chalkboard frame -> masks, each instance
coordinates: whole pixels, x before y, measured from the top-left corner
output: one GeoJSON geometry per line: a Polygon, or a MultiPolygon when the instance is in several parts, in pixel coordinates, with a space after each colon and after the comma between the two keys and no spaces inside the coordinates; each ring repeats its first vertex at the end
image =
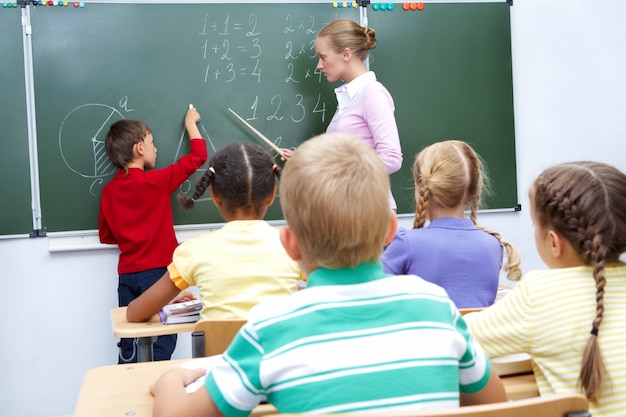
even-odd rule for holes
{"type": "MultiPolygon", "coordinates": [[[[421,132],[419,122],[417,127],[411,126],[407,128],[404,122],[407,118],[407,108],[420,109],[416,104],[407,101],[403,94],[403,85],[395,82],[393,72],[380,63],[394,65],[394,61],[406,59],[400,54],[394,53],[387,45],[398,42],[392,34],[387,32],[387,27],[380,23],[391,15],[369,10],[369,24],[376,29],[379,36],[379,47],[372,52],[370,63],[372,70],[376,71],[378,78],[389,88],[396,102],[398,122],[403,143],[404,159],[403,169],[400,173],[392,175],[392,187],[396,190],[401,190],[399,202],[399,217],[412,216],[413,208],[411,199],[406,196],[412,196],[412,180],[409,174],[415,153],[424,146],[435,141],[450,138],[466,140],[476,147],[481,154],[490,152],[491,144],[485,148],[481,143],[480,136],[475,141],[473,136],[479,136],[480,130],[464,128],[457,129],[457,134],[454,130],[428,131],[421,132]],[[421,137],[413,146],[405,147],[406,138],[412,135],[421,137]]],[[[507,145],[503,152],[507,153],[506,161],[509,165],[508,169],[512,169],[512,174],[506,174],[506,181],[505,188],[512,192],[512,199],[510,196],[505,204],[497,203],[495,210],[519,210],[517,199],[515,164],[515,145],[513,124],[511,59],[510,46],[510,24],[508,12],[504,13],[500,12],[499,16],[504,16],[500,24],[504,25],[498,34],[498,44],[500,49],[504,48],[504,55],[506,63],[501,69],[500,75],[502,75],[505,85],[503,92],[505,99],[499,98],[500,103],[505,102],[504,110],[494,118],[503,121],[505,127],[498,127],[503,132],[500,136],[507,145]]],[[[43,180],[42,199],[44,226],[54,234],[65,235],[71,234],[88,235],[93,232],[93,227],[71,227],[67,228],[55,226],[50,227],[47,217],[48,210],[46,204],[54,199],[63,200],[63,198],[59,198],[57,192],[50,192],[51,188],[43,180]]],[[[184,217],[177,220],[177,230],[194,229],[203,229],[217,227],[222,223],[210,215],[211,221],[207,222],[203,220],[207,215],[198,210],[197,214],[203,218],[195,218],[190,222],[184,217]]],[[[169,107],[173,109],[181,107],[180,116],[174,116],[170,121],[176,118],[178,126],[170,127],[164,127],[157,122],[155,131],[162,132],[159,136],[166,136],[181,137],[182,116],[187,103],[174,100],[169,107]]],[[[250,132],[233,118],[227,116],[225,108],[220,116],[224,123],[231,124],[230,128],[235,129],[243,140],[258,141],[250,132]]],[[[49,117],[49,113],[54,112],[49,105],[38,103],[38,126],[39,136],[38,141],[50,141],[45,124],[40,126],[39,119],[49,117]]],[[[495,159],[489,155],[488,160],[488,167],[497,179],[495,186],[496,191],[503,187],[497,178],[502,167],[492,163],[495,159]]],[[[124,96],[118,98],[117,102],[110,100],[104,106],[115,107],[122,109],[129,108],[129,102],[124,102],[124,96]]],[[[270,132],[268,136],[272,137],[271,128],[263,121],[252,119],[251,123],[264,132],[270,132]]],[[[277,202],[268,216],[271,221],[281,222],[281,217],[277,202]]],[[[38,80],[46,79],[46,74],[50,74],[50,67],[44,69],[36,67],[38,80]]],[[[324,81],[319,84],[319,90],[324,92],[328,96],[334,86],[329,84],[324,81]]],[[[193,92],[187,95],[193,100],[205,115],[206,113],[202,108],[202,98],[194,98],[193,92]]],[[[151,5],[156,3],[151,1],[134,1],[132,2],[122,2],[120,6],[126,4],[136,5],[141,4],[151,5]]],[[[78,109],[85,104],[103,104],[101,103],[82,103],[69,111],[65,109],[63,120],[64,122],[73,109],[78,109]]],[[[347,16],[356,20],[358,18],[356,10],[350,10],[347,16]]],[[[215,4],[219,6],[220,2],[202,1],[198,2],[192,1],[186,3],[215,4]]],[[[434,10],[439,7],[429,3],[426,8],[427,11],[434,10]]],[[[235,109],[247,118],[246,108],[235,109]]],[[[68,86],[76,83],[76,78],[65,81],[68,86]]],[[[427,14],[419,15],[416,11],[414,15],[416,19],[424,18],[427,14]]],[[[409,114],[409,118],[413,121],[419,121],[419,117],[409,114]]],[[[69,188],[67,181],[60,181],[62,187],[69,188]]],[[[314,1],[301,2],[306,5],[319,3],[314,1]]],[[[89,4],[85,7],[98,7],[99,4],[89,4]]],[[[309,136],[319,133],[319,131],[310,131],[309,136]]],[[[49,178],[44,168],[43,178],[49,178]]],[[[282,1],[264,3],[264,4],[283,3],[282,1]]],[[[56,41],[50,41],[50,45],[56,45],[56,41]]],[[[103,5],[114,2],[102,1],[103,5]]],[[[179,145],[178,151],[185,151],[179,145]]],[[[332,7],[327,2],[323,6],[332,7]]],[[[336,18],[345,16],[335,14],[336,18]]],[[[456,4],[448,7],[460,7],[456,4]]],[[[211,211],[211,204],[206,205],[211,211]]],[[[236,1],[232,3],[249,3],[236,1]]],[[[420,75],[415,78],[425,77],[424,75],[420,75]]],[[[68,218],[73,219],[71,212],[68,218]]],[[[57,8],[49,8],[49,12],[57,8]]],[[[467,4],[462,7],[472,7],[467,4]]],[[[59,142],[60,138],[53,138],[59,142]]],[[[162,4],[169,4],[167,1],[162,4]]],[[[149,110],[145,115],[150,114],[149,110]]],[[[344,10],[339,13],[347,12],[344,10]]],[[[300,3],[296,1],[291,3],[300,3]]],[[[396,7],[402,6],[397,4],[396,7]]]]}
{"type": "Polygon", "coordinates": [[[21,13],[18,8],[8,10],[0,10],[0,57],[0,92],[0,126],[2,126],[2,139],[0,145],[0,193],[2,197],[2,219],[0,223],[0,233],[4,238],[28,235],[33,229],[30,174],[29,143],[27,124],[27,101],[25,87],[25,75],[23,33],[21,22],[21,13]]]}

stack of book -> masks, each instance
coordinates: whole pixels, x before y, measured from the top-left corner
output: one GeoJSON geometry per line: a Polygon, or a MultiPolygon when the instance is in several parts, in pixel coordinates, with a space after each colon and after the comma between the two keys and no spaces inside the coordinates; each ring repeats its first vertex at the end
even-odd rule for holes
{"type": "Polygon", "coordinates": [[[173,324],[195,322],[200,319],[200,312],[202,308],[201,301],[199,300],[193,300],[184,302],[165,305],[159,312],[160,319],[163,324],[173,324]]]}

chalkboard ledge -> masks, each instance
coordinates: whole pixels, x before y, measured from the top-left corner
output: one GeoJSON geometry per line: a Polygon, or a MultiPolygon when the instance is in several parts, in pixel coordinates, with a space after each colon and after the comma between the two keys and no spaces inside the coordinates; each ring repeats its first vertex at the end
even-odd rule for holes
{"type": "Polygon", "coordinates": [[[61,232],[48,233],[48,249],[49,253],[93,250],[109,250],[113,249],[117,250],[117,245],[107,245],[99,243],[98,232],[94,230],[94,231],[61,232]]]}
{"type": "MultiPolygon", "coordinates": [[[[482,209],[478,210],[478,214],[485,213],[492,213],[509,212],[513,211],[514,212],[518,212],[522,210],[521,204],[516,205],[518,206],[507,208],[482,209]]],[[[415,213],[400,213],[396,215],[398,219],[412,219],[415,217],[415,213]]],[[[464,214],[469,215],[470,211],[466,210],[464,214]]]]}
{"type": "MultiPolygon", "coordinates": [[[[50,253],[95,250],[106,250],[117,249],[117,245],[100,244],[97,230],[86,230],[84,231],[53,232],[47,233],[48,241],[48,250],[50,253]]],[[[176,235],[180,243],[203,234],[208,233],[223,227],[224,223],[212,223],[210,224],[185,225],[175,226],[176,235]]],[[[273,221],[268,221],[268,223],[276,227],[285,225],[284,220],[277,220],[273,221]]]]}

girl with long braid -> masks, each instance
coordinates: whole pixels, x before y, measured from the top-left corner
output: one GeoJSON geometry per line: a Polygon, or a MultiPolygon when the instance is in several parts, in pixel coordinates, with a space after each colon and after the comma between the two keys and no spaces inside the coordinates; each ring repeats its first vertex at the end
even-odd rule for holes
{"type": "Polygon", "coordinates": [[[263,218],[276,195],[276,181],[280,176],[280,170],[269,153],[258,145],[237,143],[229,145],[215,153],[209,162],[209,167],[197,184],[192,197],[179,196],[182,206],[190,210],[208,188],[213,201],[226,223],[220,229],[184,242],[175,250],[172,262],[161,279],[128,306],[127,317],[129,322],[147,321],[167,303],[188,300],[193,295],[185,288],[197,286],[202,304],[201,317],[205,319],[228,318],[247,318],[248,311],[259,302],[274,297],[288,296],[297,290],[298,280],[302,278],[298,265],[286,253],[280,241],[278,229],[265,222],[263,218]]]}
{"type": "Polygon", "coordinates": [[[507,296],[491,307],[465,316],[471,331],[489,355],[494,356],[525,352],[531,356],[540,395],[567,392],[582,392],[590,400],[590,411],[594,417],[622,417],[626,415],[626,339],[624,329],[626,321],[626,264],[619,260],[626,250],[626,175],[614,167],[599,162],[577,162],[561,164],[547,169],[536,179],[529,192],[536,247],[543,261],[551,269],[527,273],[507,296]]]}
{"type": "Polygon", "coordinates": [[[516,281],[521,277],[519,256],[515,247],[503,239],[499,233],[481,227],[476,220],[483,190],[487,187],[487,177],[480,159],[472,147],[463,141],[449,140],[432,144],[421,151],[417,156],[413,167],[416,201],[416,214],[413,230],[399,228],[395,237],[383,254],[382,260],[385,272],[396,274],[415,274],[444,288],[458,308],[487,307],[495,302],[501,269],[507,272],[509,280],[516,281]],[[504,250],[508,261],[503,265],[504,250]],[[469,210],[469,218],[465,217],[465,210],[469,210]]]}

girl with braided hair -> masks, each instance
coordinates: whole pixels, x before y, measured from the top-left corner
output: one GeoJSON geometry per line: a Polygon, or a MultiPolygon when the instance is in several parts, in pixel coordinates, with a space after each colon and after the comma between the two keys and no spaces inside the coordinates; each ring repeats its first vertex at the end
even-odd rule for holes
{"type": "Polygon", "coordinates": [[[626,317],[626,264],[619,259],[626,250],[626,175],[614,167],[599,162],[575,162],[557,165],[546,170],[536,179],[529,192],[536,247],[548,270],[530,272],[509,294],[492,307],[465,317],[471,331],[489,355],[494,356],[525,352],[531,356],[540,395],[567,392],[582,392],[590,401],[590,411],[594,417],[623,417],[626,413],[626,339],[623,334],[626,317]]]}
{"type": "Polygon", "coordinates": [[[504,240],[499,233],[479,226],[476,219],[483,189],[488,189],[487,179],[482,162],[472,147],[463,141],[449,140],[432,144],[424,149],[417,155],[413,168],[417,209],[413,230],[399,228],[394,239],[386,249],[382,258],[385,271],[396,275],[407,274],[417,275],[444,288],[458,308],[486,307],[493,304],[497,293],[500,272],[502,268],[507,272],[509,280],[516,281],[521,277],[519,255],[514,246],[504,240]],[[503,255],[506,249],[507,261],[503,267],[503,255]],[[469,218],[465,218],[465,210],[469,210],[469,218]]]}
{"type": "Polygon", "coordinates": [[[202,305],[201,315],[202,319],[246,318],[249,310],[262,300],[290,295],[297,290],[297,281],[302,278],[298,265],[286,253],[280,241],[278,229],[263,220],[267,210],[274,200],[276,193],[276,181],[280,176],[280,170],[269,153],[258,145],[234,143],[229,145],[215,153],[209,162],[209,167],[197,184],[192,197],[178,196],[184,208],[191,209],[207,189],[225,222],[223,227],[210,233],[185,241],[175,250],[172,261],[162,278],[127,307],[127,320],[131,322],[147,321],[166,304],[195,298],[186,288],[194,285],[198,288],[202,305]]]}

